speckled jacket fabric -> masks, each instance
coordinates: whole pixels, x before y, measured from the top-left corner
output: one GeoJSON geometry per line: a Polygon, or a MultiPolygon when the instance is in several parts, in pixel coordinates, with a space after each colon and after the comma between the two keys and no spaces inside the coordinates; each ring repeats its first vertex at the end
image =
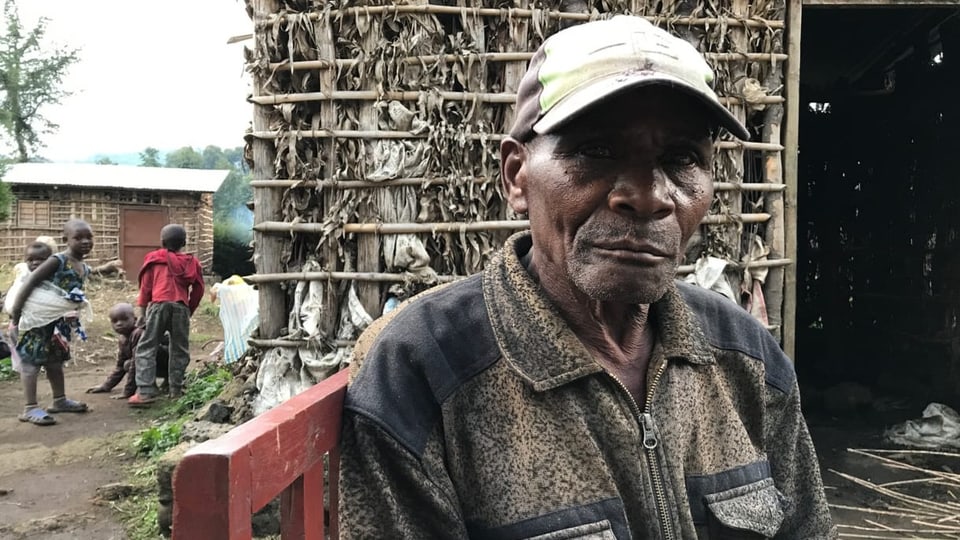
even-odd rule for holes
{"type": "Polygon", "coordinates": [[[531,246],[528,233],[513,236],[498,257],[479,275],[423,294],[374,324],[356,345],[354,377],[347,391],[343,421],[340,521],[343,539],[744,539],[765,538],[813,540],[835,537],[823,491],[815,453],[802,415],[794,370],[769,333],[743,310],[717,294],[678,282],[652,309],[659,337],[648,379],[648,403],[636,404],[625,389],[593,360],[519,261],[531,246]]]}

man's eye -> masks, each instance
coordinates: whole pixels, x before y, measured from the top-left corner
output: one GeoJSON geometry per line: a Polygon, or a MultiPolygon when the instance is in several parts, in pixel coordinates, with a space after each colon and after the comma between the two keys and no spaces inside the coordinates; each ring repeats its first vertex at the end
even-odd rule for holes
{"type": "Polygon", "coordinates": [[[700,164],[700,159],[696,152],[690,151],[679,151],[675,152],[670,152],[663,157],[662,161],[665,166],[675,168],[684,167],[688,167],[700,164]]]}

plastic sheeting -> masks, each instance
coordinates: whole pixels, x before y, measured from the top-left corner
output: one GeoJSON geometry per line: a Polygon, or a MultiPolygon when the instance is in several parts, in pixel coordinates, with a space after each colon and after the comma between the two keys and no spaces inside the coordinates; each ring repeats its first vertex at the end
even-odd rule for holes
{"type": "Polygon", "coordinates": [[[233,276],[215,286],[215,291],[220,304],[219,317],[223,328],[224,336],[223,357],[225,362],[229,364],[243,357],[248,347],[247,340],[259,323],[259,306],[258,291],[237,276],[233,276]]]}
{"type": "Polygon", "coordinates": [[[769,319],[763,292],[763,287],[769,272],[769,268],[761,267],[747,268],[746,265],[751,262],[767,260],[770,250],[764,244],[761,238],[757,235],[752,235],[749,252],[743,257],[744,266],[743,277],[741,284],[741,294],[745,297],[744,308],[759,321],[765,325],[769,325],[769,319]]]}
{"type": "Polygon", "coordinates": [[[934,402],[927,405],[922,414],[922,418],[906,421],[888,428],[884,433],[884,437],[892,443],[907,446],[930,448],[960,448],[960,414],[948,406],[934,402]]]}
{"type": "Polygon", "coordinates": [[[684,279],[685,282],[718,292],[733,302],[738,302],[729,283],[724,276],[724,270],[727,264],[725,260],[716,257],[706,256],[697,260],[693,273],[687,275],[684,279]]]}
{"type": "MultiPolygon", "coordinates": [[[[327,288],[330,284],[320,281],[298,282],[294,297],[294,306],[288,322],[289,338],[305,339],[308,344],[300,348],[282,347],[270,349],[266,352],[258,369],[256,384],[259,392],[252,405],[254,414],[259,414],[279,404],[348,365],[352,350],[351,346],[337,346],[335,342],[354,339],[372,322],[372,318],[363,308],[352,286],[344,294],[336,329],[324,329],[323,324],[327,288]]],[[[316,271],[321,267],[314,261],[309,261],[302,266],[305,272],[316,271]]]]}
{"type": "MultiPolygon", "coordinates": [[[[425,175],[429,165],[431,149],[425,142],[380,140],[373,149],[373,170],[366,177],[372,181],[382,181],[401,177],[416,178],[425,175]]],[[[430,260],[424,244],[415,234],[385,235],[382,239],[382,252],[387,270],[412,273],[420,282],[433,283],[436,279],[436,272],[429,266],[430,260]]],[[[375,202],[381,219],[388,223],[406,223],[415,222],[417,218],[417,189],[411,186],[386,190],[377,190],[375,202]]],[[[393,101],[388,104],[388,119],[383,129],[407,131],[422,133],[429,127],[399,102],[393,101]]]]}

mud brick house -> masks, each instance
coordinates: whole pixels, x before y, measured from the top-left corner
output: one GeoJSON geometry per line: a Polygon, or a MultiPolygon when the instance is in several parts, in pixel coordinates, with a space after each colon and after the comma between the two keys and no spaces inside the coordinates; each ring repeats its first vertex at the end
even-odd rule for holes
{"type": "Polygon", "coordinates": [[[95,235],[95,247],[88,262],[93,265],[120,258],[128,277],[135,277],[145,253],[159,246],[159,231],[165,224],[178,223],[185,225],[188,235],[188,250],[198,256],[206,272],[210,271],[213,255],[213,194],[226,178],[229,171],[142,167],[115,165],[42,163],[13,164],[1,179],[10,185],[16,198],[7,221],[0,222],[0,262],[20,261],[25,245],[41,234],[60,239],[63,223],[72,218],[84,219],[92,225],[95,235]]]}

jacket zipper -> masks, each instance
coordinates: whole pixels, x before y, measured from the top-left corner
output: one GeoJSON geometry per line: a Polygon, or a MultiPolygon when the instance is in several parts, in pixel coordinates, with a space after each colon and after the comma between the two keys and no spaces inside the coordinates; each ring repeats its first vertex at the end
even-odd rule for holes
{"type": "Polygon", "coordinates": [[[613,379],[623,390],[627,396],[634,413],[641,427],[643,439],[642,443],[654,490],[654,496],[661,528],[665,540],[672,540],[676,539],[672,526],[672,522],[669,517],[663,476],[656,451],[659,441],[655,424],[651,413],[652,399],[656,388],[667,366],[667,361],[663,360],[649,385],[644,408],[642,412],[636,400],[619,378],[608,372],[613,379]]]}

